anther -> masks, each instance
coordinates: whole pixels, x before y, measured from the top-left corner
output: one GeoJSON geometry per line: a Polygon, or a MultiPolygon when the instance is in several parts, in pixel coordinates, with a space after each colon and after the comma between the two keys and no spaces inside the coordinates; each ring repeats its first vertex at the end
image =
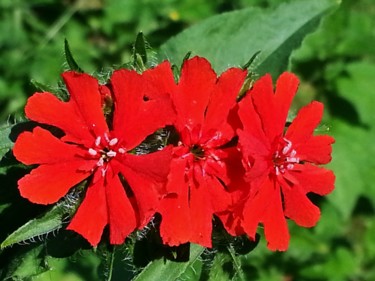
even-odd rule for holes
{"type": "Polygon", "coordinates": [[[109,146],[113,146],[117,144],[118,143],[118,139],[116,138],[114,138],[109,141],[109,146]]]}
{"type": "Polygon", "coordinates": [[[293,149],[290,154],[291,157],[295,157],[296,155],[296,150],[293,149]]]}
{"type": "Polygon", "coordinates": [[[99,167],[102,167],[104,164],[104,159],[102,158],[100,158],[96,165],[99,167]]]}
{"type": "Polygon", "coordinates": [[[280,175],[280,172],[279,167],[276,166],[275,169],[276,175],[280,175]]]}
{"type": "Polygon", "coordinates": [[[110,140],[107,133],[104,133],[104,137],[107,142],[108,142],[109,144],[110,140]]]}
{"type": "Polygon", "coordinates": [[[109,157],[115,157],[117,153],[114,151],[111,150],[105,154],[109,157]]]}
{"type": "Polygon", "coordinates": [[[120,154],[124,154],[126,152],[124,148],[119,148],[118,151],[120,154]]]}
{"type": "Polygon", "coordinates": [[[106,173],[106,169],[103,168],[101,169],[102,177],[104,177],[106,173]]]}
{"type": "Polygon", "coordinates": [[[97,155],[97,151],[95,149],[91,148],[89,148],[88,153],[93,156],[96,156],[97,155]]]}
{"type": "Polygon", "coordinates": [[[101,142],[101,138],[102,137],[98,136],[95,141],[95,145],[98,146],[99,146],[101,142]]]}

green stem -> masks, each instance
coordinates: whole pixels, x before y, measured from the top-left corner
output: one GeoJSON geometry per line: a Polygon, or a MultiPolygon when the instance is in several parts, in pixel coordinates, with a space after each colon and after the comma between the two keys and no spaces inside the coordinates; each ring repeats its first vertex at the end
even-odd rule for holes
{"type": "Polygon", "coordinates": [[[241,262],[236,255],[236,254],[232,246],[230,244],[227,248],[230,255],[233,261],[233,264],[238,275],[241,281],[246,281],[246,279],[243,271],[241,267],[241,262]]]}

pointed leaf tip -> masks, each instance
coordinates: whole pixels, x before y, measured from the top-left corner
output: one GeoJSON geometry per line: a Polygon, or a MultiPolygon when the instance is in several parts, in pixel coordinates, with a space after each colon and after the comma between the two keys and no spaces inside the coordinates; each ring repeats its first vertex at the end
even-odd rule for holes
{"type": "Polygon", "coordinates": [[[84,71],[79,66],[75,60],[70,50],[69,44],[66,38],[64,41],[64,46],[65,58],[68,65],[71,71],[72,70],[80,73],[84,73],[84,71]]]}

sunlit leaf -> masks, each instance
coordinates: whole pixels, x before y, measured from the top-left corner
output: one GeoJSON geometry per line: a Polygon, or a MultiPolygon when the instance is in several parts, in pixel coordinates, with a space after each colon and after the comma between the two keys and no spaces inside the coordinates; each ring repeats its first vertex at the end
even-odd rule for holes
{"type": "Polygon", "coordinates": [[[257,8],[252,8],[226,13],[212,17],[188,29],[166,42],[160,49],[160,59],[170,59],[175,65],[180,65],[182,59],[187,52],[192,51],[193,55],[198,55],[208,58],[216,71],[221,72],[231,66],[244,66],[254,54],[261,50],[259,57],[254,62],[255,67],[254,71],[261,75],[268,72],[275,77],[287,69],[291,52],[298,47],[305,36],[316,29],[322,17],[338,5],[339,1],[335,0],[321,0],[313,1],[305,0],[281,4],[277,9],[264,10],[257,8]]]}
{"type": "Polygon", "coordinates": [[[0,247],[3,248],[19,243],[31,241],[32,242],[39,239],[44,236],[59,230],[63,226],[67,219],[68,215],[73,213],[75,209],[76,205],[67,205],[72,203],[71,198],[68,204],[66,200],[54,206],[51,210],[47,212],[39,218],[33,219],[28,222],[16,230],[12,233],[2,242],[0,247]]]}

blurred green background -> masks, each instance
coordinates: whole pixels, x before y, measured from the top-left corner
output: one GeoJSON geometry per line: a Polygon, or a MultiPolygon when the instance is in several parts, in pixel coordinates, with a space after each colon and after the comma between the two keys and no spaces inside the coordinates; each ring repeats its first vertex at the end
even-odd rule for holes
{"type": "MultiPolygon", "coordinates": [[[[375,0],[343,0],[341,7],[324,20],[318,31],[308,37],[292,57],[291,69],[299,75],[302,81],[296,108],[314,98],[323,101],[327,109],[321,130],[333,135],[336,139],[331,167],[335,171],[337,178],[335,191],[326,198],[312,198],[322,207],[322,217],[317,227],[310,229],[300,229],[290,222],[291,240],[290,249],[285,253],[273,253],[267,250],[263,238],[257,248],[242,260],[244,271],[249,280],[337,280],[370,281],[375,279],[375,125],[375,0]]],[[[92,73],[114,65],[119,65],[130,60],[131,47],[138,31],[143,31],[155,51],[167,39],[194,24],[215,14],[251,6],[272,7],[282,2],[277,0],[221,0],[215,1],[183,0],[165,0],[161,1],[147,0],[75,0],[1,0],[0,8],[0,124],[20,119],[26,99],[36,90],[29,81],[33,80],[55,86],[64,67],[63,41],[67,37],[71,49],[80,66],[87,72],[92,73]]],[[[53,269],[32,280],[97,280],[96,273],[97,260],[90,253],[82,252],[79,261],[76,256],[67,260],[51,259],[48,266],[53,269]]]]}

